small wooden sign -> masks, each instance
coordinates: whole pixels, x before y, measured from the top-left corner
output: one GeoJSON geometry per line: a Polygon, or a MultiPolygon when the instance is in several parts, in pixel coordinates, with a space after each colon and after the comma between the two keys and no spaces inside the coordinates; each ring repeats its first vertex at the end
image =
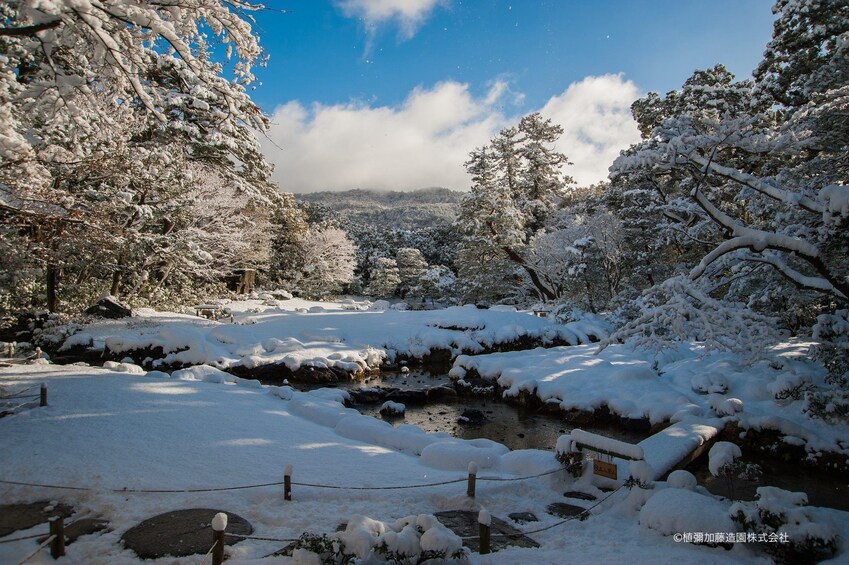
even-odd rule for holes
{"type": "Polygon", "coordinates": [[[593,462],[593,473],[596,475],[608,478],[613,480],[617,480],[617,466],[613,463],[603,461],[596,459],[593,462]]]}

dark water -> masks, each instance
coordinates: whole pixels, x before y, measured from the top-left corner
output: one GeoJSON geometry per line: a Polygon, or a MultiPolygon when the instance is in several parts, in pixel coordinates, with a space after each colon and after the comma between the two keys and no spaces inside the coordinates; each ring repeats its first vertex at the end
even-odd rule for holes
{"type": "MultiPolygon", "coordinates": [[[[428,432],[446,432],[455,437],[463,439],[485,438],[504,444],[512,450],[525,449],[536,449],[553,450],[560,435],[567,433],[574,427],[555,414],[540,413],[534,410],[512,405],[498,399],[461,397],[457,399],[432,403],[422,406],[407,405],[405,416],[384,419],[394,425],[402,423],[415,425],[428,432]],[[458,421],[463,412],[468,409],[479,410],[485,414],[486,420],[479,424],[463,424],[458,421]]],[[[452,382],[446,375],[432,375],[426,372],[412,371],[406,375],[399,373],[384,373],[375,379],[360,383],[346,384],[345,389],[380,386],[397,388],[403,390],[422,390],[452,382]]],[[[648,436],[643,433],[629,432],[618,427],[599,428],[581,425],[582,429],[626,441],[636,443],[648,436]]],[[[361,413],[383,419],[379,413],[380,403],[355,406],[361,413]]]]}
{"type": "MultiPolygon", "coordinates": [[[[762,477],[758,482],[735,478],[732,482],[734,500],[754,501],[757,488],[761,486],[773,486],[793,492],[805,492],[808,496],[808,505],[835,508],[849,512],[849,480],[825,472],[809,470],[798,465],[777,461],[762,462],[754,461],[762,466],[762,477]]],[[[732,498],[726,477],[713,477],[708,470],[708,459],[705,455],[685,468],[695,475],[700,485],[705,486],[710,492],[728,498],[732,498]]]]}

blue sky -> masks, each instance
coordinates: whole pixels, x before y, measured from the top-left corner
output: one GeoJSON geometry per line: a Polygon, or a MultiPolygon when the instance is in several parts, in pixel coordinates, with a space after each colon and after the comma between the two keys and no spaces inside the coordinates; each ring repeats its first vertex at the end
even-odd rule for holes
{"type": "Polygon", "coordinates": [[[252,95],[275,122],[264,150],[277,167],[276,178],[288,192],[352,188],[407,189],[440,185],[461,190],[469,188],[461,166],[469,150],[486,143],[491,135],[526,113],[548,109],[547,116],[571,128],[560,147],[576,164],[571,172],[582,185],[600,179],[618,151],[635,141],[633,124],[628,124],[627,107],[633,99],[651,90],[664,92],[678,87],[696,69],[723,63],[739,77],[747,77],[760,59],[772,29],[771,1],[763,0],[513,0],[291,0],[267,3],[276,10],[259,14],[257,28],[270,58],[267,68],[256,70],[261,83],[252,95]]]}

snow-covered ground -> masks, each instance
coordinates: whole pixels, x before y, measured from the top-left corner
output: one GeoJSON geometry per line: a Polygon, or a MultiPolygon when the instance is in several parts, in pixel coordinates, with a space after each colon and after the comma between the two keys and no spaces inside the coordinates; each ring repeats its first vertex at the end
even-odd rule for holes
{"type": "MultiPolygon", "coordinates": [[[[553,526],[530,536],[542,545],[537,549],[508,549],[486,556],[470,555],[472,563],[621,562],[624,556],[633,563],[750,563],[763,558],[752,543],[736,542],[730,551],[676,540],[676,534],[731,533],[738,527],[729,521],[730,502],[710,497],[687,477],[654,484],[654,489],[619,490],[592,510],[590,518],[555,525],[562,520],[545,512],[549,504],[562,501],[566,490],[581,490],[601,496],[588,475],[577,481],[565,472],[525,480],[485,481],[484,477],[517,479],[562,468],[552,449],[512,451],[490,440],[460,440],[405,425],[395,427],[342,406],[343,392],[328,388],[305,393],[238,378],[207,365],[166,374],[116,362],[104,368],[39,364],[0,368],[0,383],[10,391],[45,382],[51,404],[0,419],[0,480],[85,487],[86,491],[0,484],[3,503],[57,500],[73,505],[78,514],[108,519],[111,532],[85,537],[68,547],[67,563],[139,563],[135,555],[119,545],[122,533],[143,520],[170,510],[209,507],[237,513],[253,523],[255,536],[294,539],[304,532],[331,533],[341,521],[374,525],[361,515],[390,524],[406,517],[448,510],[485,508],[492,516],[504,519],[512,512],[533,512],[541,521],[518,526],[523,532],[553,526]],[[135,493],[126,491],[204,489],[279,482],[287,464],[293,467],[293,481],[331,486],[374,487],[461,481],[424,488],[367,491],[294,486],[294,501],[284,502],[281,486],[199,493],[135,493]],[[476,499],[467,499],[465,479],[470,461],[480,469],[476,499]]],[[[833,449],[846,439],[847,429],[816,424],[798,414],[798,404],[779,405],[769,391],[791,379],[822,379],[816,367],[797,357],[800,345],[777,352],[784,365],[744,367],[731,355],[715,354],[700,358],[698,346],[685,347],[658,360],[616,345],[598,354],[592,345],[458,358],[454,374],[471,369],[499,380],[510,393],[527,390],[566,407],[592,408],[605,403],[620,414],[652,418],[733,417],[750,426],[776,425],[808,445],[833,449]]],[[[304,346],[302,362],[343,359],[370,346],[410,352],[419,344],[480,344],[497,336],[562,335],[556,325],[526,314],[458,308],[436,312],[356,311],[329,307],[304,313],[293,309],[316,307],[291,301],[288,312],[274,305],[258,313],[253,303],[232,304],[236,321],[256,320],[256,324],[220,324],[185,315],[147,312],[131,320],[99,323],[83,330],[93,341],[175,343],[187,335],[199,360],[237,363],[252,355],[274,357],[264,342],[296,340],[304,346]]],[[[849,514],[834,510],[805,508],[804,519],[840,536],[838,562],[849,550],[849,514]]],[[[228,549],[233,563],[279,563],[281,558],[262,558],[287,544],[249,539],[228,549]]],[[[0,563],[15,563],[37,546],[34,540],[5,543],[0,538],[0,563]]],[[[160,559],[153,563],[200,563],[198,556],[160,559]]],[[[46,530],[44,525],[6,537],[10,538],[46,530]]],[[[43,551],[31,563],[53,562],[43,551]]]]}
{"type": "Polygon", "coordinates": [[[355,301],[323,303],[293,299],[276,301],[247,300],[225,305],[233,315],[233,324],[228,315],[215,322],[192,315],[141,309],[134,318],[104,321],[93,324],[63,341],[63,347],[90,345],[117,353],[161,346],[167,355],[160,362],[167,365],[207,364],[222,368],[243,367],[249,369],[273,363],[283,363],[293,371],[303,366],[336,367],[350,372],[377,367],[383,359],[398,355],[421,357],[436,349],[446,349],[455,352],[481,352],[496,345],[527,337],[543,343],[560,342],[573,344],[590,342],[589,336],[604,337],[609,329],[600,319],[562,326],[526,313],[504,309],[480,310],[473,306],[457,307],[431,311],[399,311],[377,304],[366,310],[356,309],[367,305],[355,301]]]}
{"type": "MultiPolygon", "coordinates": [[[[134,374],[81,366],[31,365],[0,369],[0,376],[7,387],[47,382],[51,405],[0,420],[0,479],[88,487],[92,491],[67,491],[8,485],[0,486],[4,503],[52,499],[72,504],[79,514],[107,518],[112,532],[83,538],[68,548],[68,563],[136,563],[136,557],[118,543],[122,533],[137,523],[159,513],[183,508],[212,507],[234,512],[250,520],[258,537],[295,538],[305,531],[330,532],[357,514],[388,522],[411,515],[464,508],[485,507],[492,515],[503,518],[510,512],[534,512],[541,521],[523,526],[526,531],[559,522],[544,511],[549,503],[563,500],[562,493],[570,487],[567,473],[517,482],[479,482],[474,504],[465,497],[465,483],[410,490],[348,491],[294,486],[294,501],[284,502],[280,486],[210,493],[130,494],[120,489],[183,489],[223,487],[280,481],[285,465],[293,465],[293,481],[346,486],[412,485],[465,478],[469,460],[477,460],[481,476],[506,477],[531,475],[560,467],[551,451],[508,451],[489,441],[466,442],[442,436],[428,436],[410,428],[391,432],[389,426],[345,408],[326,390],[300,394],[287,388],[258,387],[249,381],[219,383],[166,377],[160,374],[134,374]]],[[[742,542],[729,551],[677,542],[643,525],[634,501],[623,489],[593,511],[594,515],[584,522],[576,520],[531,536],[543,545],[538,549],[507,549],[485,557],[471,555],[474,563],[562,563],[568,561],[618,562],[624,554],[634,563],[698,562],[703,563],[751,562],[755,554],[742,542]]],[[[259,559],[286,544],[246,540],[232,547],[232,563],[279,562],[279,558],[259,559]]],[[[36,546],[33,540],[0,545],[0,563],[14,563],[36,546]]],[[[818,516],[846,535],[849,524],[845,513],[818,509],[818,516]]],[[[154,563],[199,563],[200,556],[177,559],[163,558],[154,563]]],[[[33,563],[53,562],[43,553],[33,563]]],[[[730,504],[710,501],[722,509],[730,504]]]]}

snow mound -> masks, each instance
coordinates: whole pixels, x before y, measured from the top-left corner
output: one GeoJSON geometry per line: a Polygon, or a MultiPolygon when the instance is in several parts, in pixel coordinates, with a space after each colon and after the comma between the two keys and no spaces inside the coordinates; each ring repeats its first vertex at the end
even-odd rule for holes
{"type": "Polygon", "coordinates": [[[236,377],[217,368],[209,365],[199,365],[175,371],[174,371],[170,377],[180,380],[186,380],[201,381],[215,383],[236,383],[236,377]]]}
{"type": "Polygon", "coordinates": [[[645,504],[639,512],[639,523],[664,535],[689,532],[736,532],[738,528],[728,515],[728,507],[714,498],[679,488],[669,488],[656,492],[645,504]]]}
{"type": "Polygon", "coordinates": [[[421,463],[439,469],[463,472],[467,471],[469,462],[475,462],[479,467],[484,469],[497,467],[502,456],[509,452],[509,448],[499,443],[486,439],[460,440],[443,441],[434,443],[424,448],[421,453],[421,463]]]}
{"type": "Polygon", "coordinates": [[[685,470],[681,469],[682,470],[676,470],[670,473],[666,481],[668,487],[689,490],[693,490],[698,485],[697,480],[693,474],[685,470]]]}
{"type": "Polygon", "coordinates": [[[718,393],[723,394],[727,392],[729,388],[728,382],[726,378],[720,375],[703,373],[703,374],[694,375],[691,380],[692,389],[696,392],[707,394],[718,393]]]}
{"type": "Polygon", "coordinates": [[[122,362],[107,361],[103,363],[103,368],[111,371],[132,374],[145,374],[146,372],[143,368],[132,363],[122,362]]]}

